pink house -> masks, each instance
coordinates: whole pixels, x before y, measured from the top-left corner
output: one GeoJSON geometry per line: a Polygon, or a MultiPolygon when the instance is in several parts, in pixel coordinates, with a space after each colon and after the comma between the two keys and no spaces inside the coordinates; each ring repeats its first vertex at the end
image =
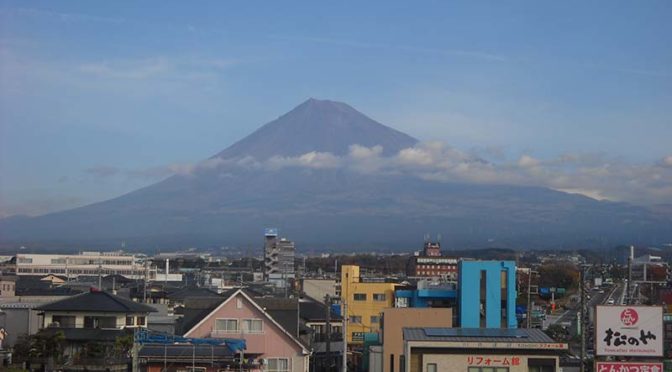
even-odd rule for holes
{"type": "Polygon", "coordinates": [[[309,352],[296,336],[289,333],[248,295],[242,290],[237,290],[185,332],[184,337],[207,338],[232,338],[245,339],[247,346],[244,357],[246,359],[254,359],[260,365],[251,371],[282,372],[307,372],[309,368],[309,352]]]}

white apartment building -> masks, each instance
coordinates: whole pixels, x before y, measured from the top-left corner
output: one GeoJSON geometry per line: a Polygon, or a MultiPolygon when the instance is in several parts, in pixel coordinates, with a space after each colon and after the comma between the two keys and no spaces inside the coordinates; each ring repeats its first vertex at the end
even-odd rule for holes
{"type": "MultiPolygon", "coordinates": [[[[61,275],[71,278],[75,278],[81,275],[90,276],[99,274],[104,275],[118,274],[133,279],[137,279],[144,278],[146,271],[145,267],[138,261],[134,255],[123,254],[122,252],[81,252],[83,253],[70,255],[54,254],[16,254],[16,275],[43,275],[52,274],[61,275]]],[[[155,276],[157,271],[152,270],[155,276]]],[[[150,271],[150,281],[152,275],[150,271]]]]}

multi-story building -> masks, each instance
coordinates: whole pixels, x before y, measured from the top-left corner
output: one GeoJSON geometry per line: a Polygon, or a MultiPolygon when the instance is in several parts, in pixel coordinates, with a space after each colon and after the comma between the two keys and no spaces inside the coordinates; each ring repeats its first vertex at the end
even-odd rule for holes
{"type": "Polygon", "coordinates": [[[381,315],[384,309],[393,307],[395,283],[382,280],[368,280],[360,277],[360,270],[359,266],[351,265],[343,265],[341,268],[341,289],[342,315],[347,318],[347,342],[357,344],[363,343],[365,333],[375,333],[379,331],[381,315]]]}
{"type": "Polygon", "coordinates": [[[458,260],[455,258],[445,257],[441,255],[440,247],[440,243],[435,243],[428,241],[424,245],[423,252],[416,252],[416,255],[410,257],[407,267],[407,275],[413,277],[446,277],[453,280],[457,278],[457,266],[458,260]]]}
{"type": "Polygon", "coordinates": [[[517,321],[515,311],[515,301],[517,296],[516,287],[516,266],[514,261],[474,261],[460,260],[459,265],[459,277],[458,281],[459,301],[459,325],[463,328],[517,328],[517,321]]]}
{"type": "Polygon", "coordinates": [[[288,286],[288,281],[295,279],[295,269],[294,265],[295,253],[295,246],[293,242],[284,238],[279,238],[278,231],[276,228],[267,228],[265,232],[264,255],[264,272],[265,280],[271,282],[277,287],[284,288],[288,286]]]}
{"type": "Polygon", "coordinates": [[[51,254],[16,254],[16,275],[43,275],[54,274],[63,275],[69,278],[75,278],[81,275],[89,276],[94,275],[111,275],[116,274],[135,279],[144,277],[146,272],[144,267],[136,260],[135,256],[124,254],[120,252],[84,252],[73,255],[51,254]]]}

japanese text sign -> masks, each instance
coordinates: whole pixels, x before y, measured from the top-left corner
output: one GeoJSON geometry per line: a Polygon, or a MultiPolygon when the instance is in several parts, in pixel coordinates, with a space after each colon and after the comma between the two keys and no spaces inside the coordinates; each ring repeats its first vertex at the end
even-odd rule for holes
{"type": "Polygon", "coordinates": [[[605,356],[663,356],[662,307],[638,306],[596,306],[596,324],[595,331],[596,355],[605,356]]]}

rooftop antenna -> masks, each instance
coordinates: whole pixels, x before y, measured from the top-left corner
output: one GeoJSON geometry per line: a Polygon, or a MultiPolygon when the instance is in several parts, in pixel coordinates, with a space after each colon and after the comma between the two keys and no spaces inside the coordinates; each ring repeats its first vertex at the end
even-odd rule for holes
{"type": "Polygon", "coordinates": [[[427,243],[429,242],[430,238],[430,234],[426,233],[424,236],[424,242],[427,243]]]}
{"type": "Polygon", "coordinates": [[[437,243],[440,243],[442,238],[442,236],[443,235],[439,234],[437,236],[437,243]]]}

